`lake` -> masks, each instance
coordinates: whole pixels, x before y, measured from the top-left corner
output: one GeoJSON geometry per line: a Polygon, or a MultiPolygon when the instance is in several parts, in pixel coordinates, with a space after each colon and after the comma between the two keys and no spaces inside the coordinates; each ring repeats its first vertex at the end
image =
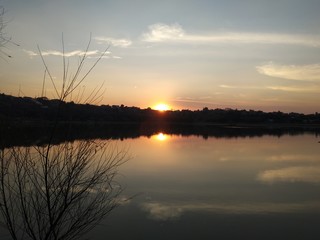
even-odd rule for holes
{"type": "Polygon", "coordinates": [[[135,196],[113,211],[111,215],[90,235],[95,239],[236,239],[318,239],[320,234],[320,150],[319,137],[315,134],[282,135],[281,137],[266,135],[258,137],[211,137],[171,135],[161,133],[148,137],[143,137],[118,141],[118,145],[130,149],[132,158],[121,167],[119,181],[125,188],[123,195],[124,199],[135,196]]]}
{"type": "MultiPolygon", "coordinates": [[[[198,134],[168,134],[159,132],[153,135],[141,135],[140,137],[103,140],[98,141],[110,141],[120,149],[129,149],[130,160],[121,166],[117,180],[124,189],[121,198],[125,200],[96,228],[88,234],[88,238],[97,240],[110,239],[120,240],[129,239],[149,240],[164,239],[260,239],[281,239],[300,240],[319,239],[320,233],[320,138],[317,133],[305,132],[261,134],[225,134],[223,130],[208,135],[198,134]]],[[[240,129],[228,129],[229,132],[236,132],[240,129]]]]}

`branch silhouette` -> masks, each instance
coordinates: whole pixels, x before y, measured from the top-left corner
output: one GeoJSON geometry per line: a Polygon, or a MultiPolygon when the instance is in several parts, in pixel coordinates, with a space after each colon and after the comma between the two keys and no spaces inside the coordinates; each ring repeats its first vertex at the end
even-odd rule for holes
{"type": "MultiPolygon", "coordinates": [[[[99,58],[84,73],[83,68],[86,62],[91,40],[91,36],[84,53],[79,62],[73,75],[69,74],[69,64],[66,60],[63,35],[62,37],[63,59],[63,68],[62,81],[59,85],[52,76],[50,70],[39,47],[38,47],[45,70],[44,81],[48,75],[60,101],[50,133],[49,142],[44,146],[0,148],[0,201],[1,221],[7,228],[12,239],[17,240],[23,239],[42,240],[67,240],[78,239],[94,227],[119,204],[118,196],[122,192],[122,188],[115,180],[120,165],[127,161],[128,157],[127,150],[119,149],[110,143],[88,140],[69,142],[54,145],[53,142],[59,122],[60,106],[83,82],[106,53],[108,48],[102,52],[99,58]],[[59,91],[57,86],[62,86],[59,91]]],[[[86,100],[95,100],[103,85],[93,91],[86,100]]]]}

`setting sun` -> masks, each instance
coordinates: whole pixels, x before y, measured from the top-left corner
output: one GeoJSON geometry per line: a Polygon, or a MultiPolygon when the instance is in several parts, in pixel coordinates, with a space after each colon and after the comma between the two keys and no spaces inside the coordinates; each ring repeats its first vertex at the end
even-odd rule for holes
{"type": "Polygon", "coordinates": [[[156,105],[152,108],[159,111],[165,111],[170,110],[170,107],[166,104],[161,103],[156,105]]]}

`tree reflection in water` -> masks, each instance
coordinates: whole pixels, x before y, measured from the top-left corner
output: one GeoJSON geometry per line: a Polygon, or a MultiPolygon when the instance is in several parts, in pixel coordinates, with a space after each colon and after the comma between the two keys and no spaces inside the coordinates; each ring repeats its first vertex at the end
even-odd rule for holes
{"type": "Polygon", "coordinates": [[[1,149],[0,154],[0,207],[2,215],[2,220],[6,225],[13,239],[77,239],[95,226],[118,205],[118,197],[121,192],[121,187],[115,180],[119,166],[126,160],[126,151],[120,151],[114,146],[107,143],[102,143],[95,141],[79,141],[77,142],[66,142],[59,145],[52,145],[36,147],[13,147],[9,149],[1,149]]]}

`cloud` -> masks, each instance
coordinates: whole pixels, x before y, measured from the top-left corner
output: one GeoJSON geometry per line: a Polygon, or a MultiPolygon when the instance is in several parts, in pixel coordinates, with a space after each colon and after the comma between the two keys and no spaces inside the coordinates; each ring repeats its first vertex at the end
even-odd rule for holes
{"type": "Polygon", "coordinates": [[[259,44],[278,44],[299,45],[311,47],[320,47],[320,36],[308,35],[293,35],[287,34],[265,33],[239,32],[220,32],[208,34],[190,34],[186,33],[182,27],[177,23],[169,25],[161,23],[157,23],[148,27],[148,32],[142,33],[142,41],[149,42],[185,43],[208,44],[220,43],[225,44],[231,43],[235,44],[250,44],[254,43],[259,44]]]}
{"type": "Polygon", "coordinates": [[[246,86],[232,85],[228,85],[222,84],[224,85],[219,85],[220,88],[229,89],[246,89],[251,90],[249,89],[258,90],[265,90],[265,89],[278,91],[295,92],[299,93],[303,92],[308,93],[315,93],[319,92],[319,87],[315,86],[280,86],[276,85],[270,86],[260,86],[262,87],[254,86],[246,86]]]}
{"type": "MultiPolygon", "coordinates": [[[[45,56],[63,56],[67,57],[82,56],[87,55],[85,56],[89,59],[99,59],[97,58],[108,59],[112,58],[115,59],[122,59],[122,57],[118,56],[111,56],[111,52],[109,51],[105,52],[105,55],[101,57],[101,54],[102,54],[100,51],[96,50],[89,51],[77,50],[63,53],[63,52],[55,50],[48,50],[46,51],[42,51],[42,55],[45,56]]],[[[39,55],[40,54],[30,50],[23,50],[24,52],[30,56],[30,58],[32,58],[39,55]]]]}
{"type": "Polygon", "coordinates": [[[320,168],[306,166],[308,167],[301,167],[297,166],[299,167],[291,167],[280,169],[272,170],[268,170],[263,172],[258,175],[258,179],[263,182],[267,183],[284,182],[297,182],[316,183],[320,183],[320,168]]]}
{"type": "Polygon", "coordinates": [[[308,161],[309,162],[316,162],[318,161],[318,157],[317,155],[295,154],[280,154],[278,155],[273,155],[267,158],[267,160],[271,161],[284,162],[302,162],[304,163],[308,161]]]}
{"type": "Polygon", "coordinates": [[[294,92],[308,92],[310,93],[315,92],[319,92],[319,90],[317,88],[313,87],[305,87],[307,86],[301,87],[296,87],[280,86],[269,86],[265,88],[267,88],[267,89],[279,91],[294,92]]]}
{"type": "Polygon", "coordinates": [[[178,97],[172,100],[175,102],[191,103],[200,104],[206,104],[213,105],[216,103],[209,101],[213,98],[210,96],[206,96],[206,98],[198,97],[200,98],[186,97],[178,97]]]}
{"type": "Polygon", "coordinates": [[[131,44],[132,46],[132,41],[128,39],[118,39],[106,37],[95,37],[94,39],[100,43],[104,43],[111,44],[112,46],[124,48],[129,47],[131,44]]]}
{"type": "Polygon", "coordinates": [[[29,55],[31,59],[32,58],[36,56],[38,56],[38,54],[30,50],[23,49],[23,51],[29,55]]]}
{"type": "Polygon", "coordinates": [[[259,66],[256,67],[257,71],[261,74],[273,77],[288,79],[293,80],[299,80],[316,81],[320,81],[320,64],[302,65],[278,65],[272,62],[259,66]]]}
{"type": "Polygon", "coordinates": [[[262,87],[250,86],[245,86],[233,85],[229,85],[223,84],[218,86],[221,88],[230,89],[263,89],[262,87]]]}
{"type": "Polygon", "coordinates": [[[184,31],[180,25],[178,24],[167,25],[165,24],[160,23],[149,26],[149,32],[143,34],[142,39],[143,37],[143,41],[150,42],[159,42],[170,41],[185,40],[185,35],[184,31]]]}
{"type": "Polygon", "coordinates": [[[60,51],[52,50],[48,50],[50,51],[42,51],[42,55],[45,56],[62,56],[69,57],[78,56],[82,56],[86,55],[89,56],[98,54],[99,51],[98,50],[88,51],[77,50],[69,52],[64,52],[64,53],[60,51]]]}
{"type": "MultiPolygon", "coordinates": [[[[80,56],[85,56],[83,55],[91,56],[96,55],[100,52],[97,50],[87,51],[77,50],[69,52],[64,52],[64,53],[60,51],[52,50],[49,50],[45,51],[41,51],[42,55],[45,56],[63,56],[67,57],[80,56]]],[[[38,56],[39,54],[33,51],[27,50],[23,50],[31,57],[38,56]]]]}

